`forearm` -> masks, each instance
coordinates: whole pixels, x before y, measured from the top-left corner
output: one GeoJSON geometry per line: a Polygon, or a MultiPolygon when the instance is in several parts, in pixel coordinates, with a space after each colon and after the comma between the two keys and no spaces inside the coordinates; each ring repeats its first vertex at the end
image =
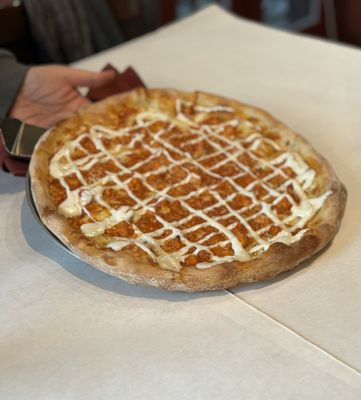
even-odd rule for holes
{"type": "Polygon", "coordinates": [[[10,52],[0,49],[0,118],[6,116],[10,109],[24,80],[24,79],[29,67],[22,64],[18,63],[14,57],[10,52]]]}

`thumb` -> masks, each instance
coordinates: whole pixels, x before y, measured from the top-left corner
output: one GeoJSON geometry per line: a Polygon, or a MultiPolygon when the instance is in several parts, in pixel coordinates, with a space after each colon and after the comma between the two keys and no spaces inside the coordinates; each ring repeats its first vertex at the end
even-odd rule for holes
{"type": "Polygon", "coordinates": [[[64,75],[68,83],[72,86],[76,87],[80,86],[92,88],[96,88],[110,82],[115,76],[115,72],[111,70],[104,71],[100,72],[93,72],[77,69],[71,68],[67,68],[64,75]]]}

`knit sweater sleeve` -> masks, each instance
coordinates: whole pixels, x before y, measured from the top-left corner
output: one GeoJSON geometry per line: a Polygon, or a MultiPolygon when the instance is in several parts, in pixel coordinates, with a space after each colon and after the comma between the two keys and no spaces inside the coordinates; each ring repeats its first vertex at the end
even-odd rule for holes
{"type": "Polygon", "coordinates": [[[22,84],[29,67],[25,65],[18,63],[13,55],[9,52],[0,48],[0,117],[5,117],[9,111],[13,103],[22,84]]]}

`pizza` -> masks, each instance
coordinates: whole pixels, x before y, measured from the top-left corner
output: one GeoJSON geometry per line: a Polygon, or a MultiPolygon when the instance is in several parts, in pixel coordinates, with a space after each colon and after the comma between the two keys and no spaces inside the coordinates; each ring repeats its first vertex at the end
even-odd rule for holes
{"type": "Polygon", "coordinates": [[[160,287],[167,290],[197,291],[227,288],[238,284],[269,279],[311,257],[333,239],[342,218],[346,200],[346,190],[327,161],[316,152],[307,141],[263,110],[209,93],[141,88],[91,105],[62,122],[44,134],[34,150],[30,165],[31,189],[41,220],[71,251],[96,268],[131,283],[160,287]]]}

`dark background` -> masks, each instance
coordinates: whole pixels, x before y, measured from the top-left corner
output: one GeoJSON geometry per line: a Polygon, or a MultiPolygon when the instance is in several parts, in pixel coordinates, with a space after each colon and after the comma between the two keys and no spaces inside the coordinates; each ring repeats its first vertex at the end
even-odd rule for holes
{"type": "MultiPolygon", "coordinates": [[[[217,1],[201,0],[102,0],[109,8],[113,17],[121,32],[121,38],[117,41],[121,43],[151,31],[165,24],[184,17],[201,8],[211,3],[218,3],[225,8],[245,18],[256,21],[290,31],[300,32],[330,40],[361,47],[361,0],[221,0],[217,1]]],[[[40,50],[41,46],[41,39],[34,37],[24,3],[25,0],[0,0],[0,47],[8,49],[15,53],[19,60],[26,63],[41,63],[54,61],[40,50]]]]}

